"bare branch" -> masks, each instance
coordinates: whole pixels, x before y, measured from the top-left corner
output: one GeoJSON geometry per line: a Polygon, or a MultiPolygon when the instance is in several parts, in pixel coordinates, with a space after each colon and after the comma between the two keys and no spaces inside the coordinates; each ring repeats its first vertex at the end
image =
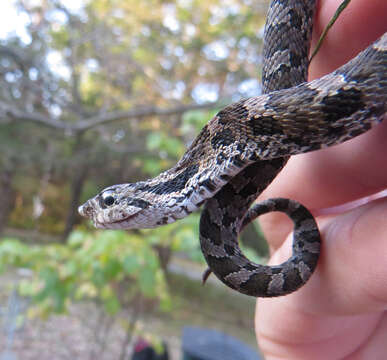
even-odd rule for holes
{"type": "Polygon", "coordinates": [[[75,124],[74,129],[78,131],[85,131],[96,126],[116,121],[128,119],[139,118],[158,115],[163,116],[186,113],[185,112],[193,110],[207,109],[216,108],[220,103],[207,103],[205,104],[196,104],[180,105],[172,108],[168,108],[164,109],[156,107],[150,106],[148,107],[136,108],[132,110],[122,111],[114,111],[96,115],[87,119],[82,120],[75,124]]]}
{"type": "Polygon", "coordinates": [[[27,67],[31,65],[31,59],[26,59],[26,55],[19,50],[11,47],[7,46],[0,45],[0,55],[2,56],[6,56],[11,58],[18,64],[22,71],[25,71],[27,67]]]}
{"type": "Polygon", "coordinates": [[[71,130],[71,126],[69,126],[64,122],[60,120],[53,119],[44,115],[36,113],[32,113],[21,111],[15,107],[3,102],[0,102],[0,115],[4,117],[8,117],[15,120],[24,121],[28,121],[33,122],[49,127],[64,130],[71,130]]]}
{"type": "Polygon", "coordinates": [[[79,120],[78,122],[70,123],[49,117],[42,114],[25,112],[20,110],[15,107],[0,101],[0,114],[19,121],[28,121],[37,123],[49,127],[71,133],[77,133],[86,131],[97,126],[121,120],[129,120],[135,118],[139,118],[158,115],[163,116],[178,114],[181,114],[188,111],[194,110],[215,108],[221,104],[217,103],[195,104],[181,105],[164,109],[152,106],[148,107],[137,108],[125,111],[114,111],[95,115],[88,118],[79,120]]]}

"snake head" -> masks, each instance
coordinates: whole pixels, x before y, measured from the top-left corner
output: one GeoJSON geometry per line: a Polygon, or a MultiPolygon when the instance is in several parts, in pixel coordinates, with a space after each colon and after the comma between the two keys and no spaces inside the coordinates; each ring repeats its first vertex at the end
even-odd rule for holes
{"type": "Polygon", "coordinates": [[[137,197],[138,191],[136,192],[137,184],[122,184],[106,188],[97,195],[87,201],[82,205],[78,209],[79,214],[92,220],[94,224],[97,228],[114,229],[121,229],[138,228],[151,227],[151,224],[144,223],[144,212],[151,207],[151,203],[141,198],[137,197]]]}
{"type": "Polygon", "coordinates": [[[129,229],[152,228],[161,225],[173,222],[179,218],[184,217],[195,208],[193,205],[181,208],[177,204],[175,199],[169,197],[167,203],[165,197],[159,196],[144,190],[146,182],[137,182],[139,183],[114,185],[103,190],[97,195],[86,202],[78,208],[79,214],[92,220],[95,227],[106,229],[129,229]]]}

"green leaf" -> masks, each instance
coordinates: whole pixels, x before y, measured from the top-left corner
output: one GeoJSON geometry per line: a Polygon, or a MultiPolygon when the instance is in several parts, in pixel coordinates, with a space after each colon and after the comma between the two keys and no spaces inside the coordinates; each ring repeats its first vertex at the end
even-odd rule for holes
{"type": "Polygon", "coordinates": [[[123,261],[123,267],[126,273],[131,274],[132,274],[138,271],[142,265],[141,264],[139,259],[138,256],[132,255],[126,255],[123,261]]]}
{"type": "Polygon", "coordinates": [[[146,143],[148,150],[154,150],[159,149],[162,143],[162,134],[158,132],[151,132],[147,137],[146,143]]]}
{"type": "Polygon", "coordinates": [[[140,273],[139,276],[139,283],[141,291],[143,292],[145,296],[150,297],[154,296],[155,294],[155,289],[156,283],[155,272],[151,269],[147,267],[144,267],[140,273]]]}
{"type": "Polygon", "coordinates": [[[107,312],[111,314],[115,314],[120,311],[121,307],[121,306],[118,300],[115,296],[111,296],[113,297],[110,297],[104,301],[104,305],[107,312]]]}
{"type": "Polygon", "coordinates": [[[109,259],[105,265],[104,270],[104,275],[106,280],[108,281],[113,279],[121,272],[122,268],[121,264],[118,260],[110,258],[109,259]]]}

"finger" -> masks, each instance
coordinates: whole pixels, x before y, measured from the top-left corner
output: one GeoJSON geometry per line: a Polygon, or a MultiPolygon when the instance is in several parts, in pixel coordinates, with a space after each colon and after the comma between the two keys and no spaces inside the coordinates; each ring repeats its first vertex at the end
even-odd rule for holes
{"type": "MultiPolygon", "coordinates": [[[[385,265],[387,261],[387,253],[385,245],[385,239],[387,235],[387,198],[370,203],[334,218],[326,219],[319,223],[323,238],[321,258],[317,269],[307,284],[294,294],[279,298],[258,300],[256,320],[257,336],[264,351],[273,351],[280,343],[283,351],[293,351],[293,353],[283,353],[277,358],[311,359],[319,359],[315,356],[306,356],[314,343],[321,350],[331,345],[331,351],[357,349],[359,344],[364,343],[374,331],[387,308],[387,269],[385,265]],[[300,356],[294,355],[298,351],[300,356]]],[[[290,237],[274,256],[272,262],[279,263],[288,258],[291,250],[290,237]]],[[[344,358],[343,354],[332,353],[329,357],[323,350],[324,358],[344,358]]]]}
{"type": "MultiPolygon", "coordinates": [[[[385,312],[379,321],[368,340],[360,345],[354,353],[346,357],[344,360],[350,360],[373,359],[385,359],[386,355],[386,346],[387,320],[387,312],[385,312]]],[[[360,325],[362,327],[364,323],[360,325]]]]}
{"type": "Polygon", "coordinates": [[[273,182],[264,195],[269,196],[276,194],[276,196],[291,196],[302,202],[307,201],[310,207],[316,209],[332,206],[359,198],[383,190],[387,184],[386,154],[387,150],[387,122],[384,122],[365,134],[340,145],[331,148],[292,157],[288,164],[285,168],[273,182]]]}
{"type": "MultiPolygon", "coordinates": [[[[301,303],[296,302],[295,306],[301,311],[312,313],[320,313],[326,315],[348,315],[381,310],[387,310],[387,269],[385,265],[387,261],[387,250],[385,242],[387,235],[387,197],[372,202],[342,214],[321,219],[319,225],[323,241],[319,265],[308,284],[295,294],[294,298],[306,297],[301,303]]],[[[284,244],[273,256],[271,263],[280,263],[287,259],[291,252],[291,236],[289,236],[284,244]]]]}
{"type": "MultiPolygon", "coordinates": [[[[275,197],[282,197],[289,198],[299,201],[311,210],[314,215],[318,214],[319,209],[339,205],[377,192],[387,187],[387,167],[385,166],[387,149],[387,122],[379,125],[374,129],[365,134],[345,143],[328,149],[292,157],[287,165],[262,194],[259,200],[275,197]]],[[[282,213],[271,213],[259,219],[264,232],[274,248],[278,247],[286,236],[291,231],[292,223],[282,213]]]]}
{"type": "MultiPolygon", "coordinates": [[[[387,12],[387,2],[384,0],[365,0],[361,1],[351,1],[347,8],[342,12],[325,39],[318,53],[310,65],[309,71],[311,79],[320,77],[332,71],[356,56],[358,52],[367,47],[371,42],[375,40],[387,31],[387,24],[385,16],[387,12]]],[[[343,0],[322,0],[318,2],[317,16],[315,20],[312,44],[311,48],[314,49],[316,43],[320,35],[334,14],[336,10],[343,0]]]]}
{"type": "MultiPolygon", "coordinates": [[[[257,327],[257,339],[260,349],[265,356],[266,360],[288,359],[289,360],[304,360],[349,359],[353,360],[358,359],[386,359],[383,357],[377,357],[373,356],[356,358],[348,355],[355,355],[361,343],[364,348],[368,348],[368,344],[375,334],[375,330],[381,322],[381,318],[380,314],[370,314],[353,317],[327,318],[322,319],[318,317],[309,316],[306,314],[296,320],[292,317],[286,316],[265,328],[257,327]]],[[[379,339],[379,346],[384,345],[379,350],[385,355],[385,344],[381,344],[379,339]]],[[[270,316],[269,310],[261,314],[262,318],[270,316]]],[[[377,350],[374,347],[373,352],[377,350]]]]}

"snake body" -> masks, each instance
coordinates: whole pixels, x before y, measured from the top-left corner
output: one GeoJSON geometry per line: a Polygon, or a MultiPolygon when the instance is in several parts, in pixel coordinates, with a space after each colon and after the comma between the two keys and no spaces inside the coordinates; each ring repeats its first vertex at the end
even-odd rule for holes
{"type": "Polygon", "coordinates": [[[317,80],[306,82],[309,50],[316,0],[273,0],[270,5],[264,37],[263,95],[239,101],[226,107],[207,123],[183,156],[175,166],[156,177],[142,182],[116,185],[107,188],[78,208],[80,214],[93,220],[95,227],[117,229],[154,227],[172,222],[185,216],[204,205],[200,221],[200,241],[202,250],[211,271],[225,284],[238,291],[251,296],[270,297],[284,295],[295,291],[307,281],[316,267],[320,250],[320,235],[314,218],[305,207],[294,201],[280,198],[268,200],[250,207],[256,198],[270,183],[287,162],[289,156],[315,150],[343,142],[367,131],[374,125],[382,121],[386,112],[387,92],[387,33],[353,59],[335,71],[317,80]],[[260,215],[270,211],[285,212],[295,223],[293,253],[289,260],[279,266],[263,266],[249,261],[241,252],[236,238],[244,226],[260,215]]]}

